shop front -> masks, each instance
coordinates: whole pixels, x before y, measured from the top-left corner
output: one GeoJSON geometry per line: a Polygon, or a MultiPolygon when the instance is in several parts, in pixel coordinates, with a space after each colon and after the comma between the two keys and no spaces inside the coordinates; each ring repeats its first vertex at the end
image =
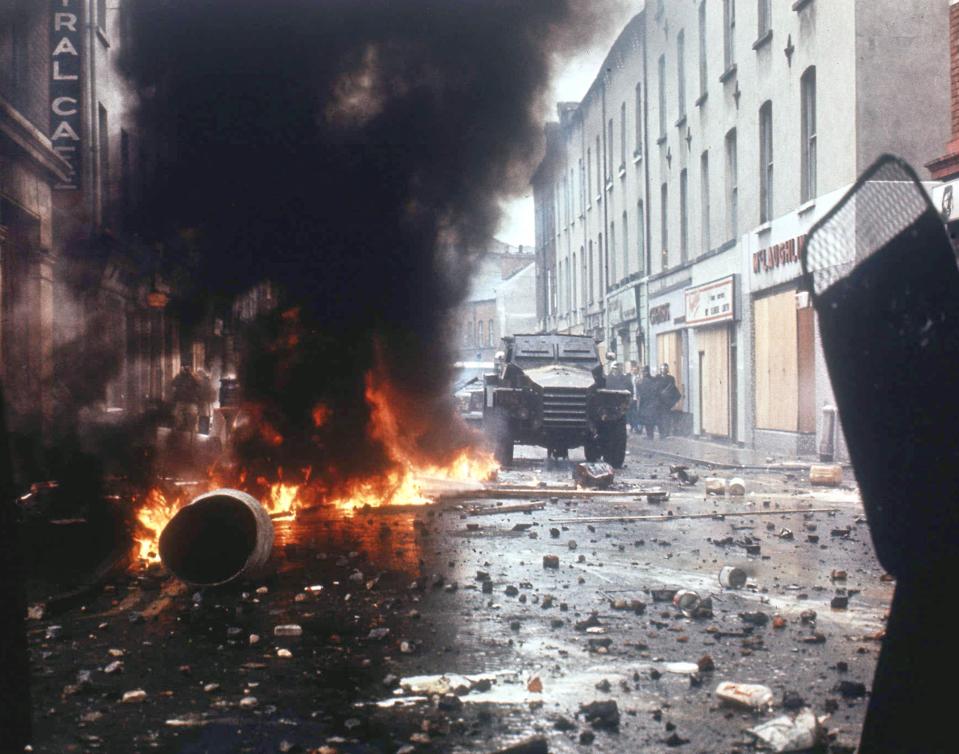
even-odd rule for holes
{"type": "Polygon", "coordinates": [[[738,295],[737,275],[730,275],[685,290],[686,325],[694,335],[692,353],[697,379],[692,380],[694,426],[696,433],[700,435],[733,440],[737,439],[738,413],[737,388],[737,340],[736,322],[738,318],[737,293],[738,295]]]}
{"type": "Polygon", "coordinates": [[[607,322],[609,323],[608,350],[617,353],[617,360],[623,364],[624,369],[628,370],[631,362],[644,364],[646,355],[644,345],[644,336],[642,324],[639,314],[642,310],[642,294],[640,285],[634,285],[609,294],[607,301],[607,322]]]}
{"type": "Polygon", "coordinates": [[[651,287],[649,302],[648,324],[650,333],[650,367],[654,373],[665,363],[668,367],[682,395],[680,399],[673,407],[672,433],[688,435],[693,433],[693,417],[690,398],[688,394],[689,376],[689,345],[686,328],[685,291],[689,283],[688,273],[686,278],[654,291],[651,287]]]}
{"type": "Polygon", "coordinates": [[[842,193],[819,200],[813,210],[788,215],[776,221],[761,233],[750,233],[744,238],[746,259],[749,269],[749,313],[751,338],[747,376],[751,384],[747,426],[752,430],[752,446],[759,450],[788,455],[814,455],[817,451],[817,426],[821,409],[833,403],[828,377],[817,343],[817,328],[814,310],[809,295],[802,287],[801,257],[808,231],[814,223],[842,193]]]}

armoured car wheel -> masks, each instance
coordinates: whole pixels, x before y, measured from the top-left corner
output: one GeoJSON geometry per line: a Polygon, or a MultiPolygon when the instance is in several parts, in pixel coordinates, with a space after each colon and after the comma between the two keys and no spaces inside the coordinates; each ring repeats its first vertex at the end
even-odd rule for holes
{"type": "Polygon", "coordinates": [[[602,447],[598,439],[587,441],[584,445],[584,454],[587,461],[591,463],[599,461],[602,456],[602,447]]]}
{"type": "Polygon", "coordinates": [[[514,445],[512,440],[509,436],[497,438],[494,453],[497,462],[502,467],[507,467],[511,465],[513,460],[514,445]]]}
{"type": "Polygon", "coordinates": [[[625,417],[603,428],[600,438],[602,444],[604,460],[615,468],[621,468],[625,460],[627,434],[625,417]]]}

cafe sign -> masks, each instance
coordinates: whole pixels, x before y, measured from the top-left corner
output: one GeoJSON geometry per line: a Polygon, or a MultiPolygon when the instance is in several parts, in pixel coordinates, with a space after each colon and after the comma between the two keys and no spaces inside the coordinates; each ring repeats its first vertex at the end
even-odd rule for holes
{"type": "Polygon", "coordinates": [[[733,320],[735,316],[735,274],[730,276],[698,286],[685,289],[686,324],[691,326],[709,324],[733,320]]]}
{"type": "Polygon", "coordinates": [[[49,90],[50,104],[50,139],[54,149],[71,167],[68,180],[56,183],[55,188],[62,190],[76,190],[80,188],[81,146],[81,36],[83,31],[82,10],[83,0],[51,0],[50,33],[52,65],[49,90]]]}

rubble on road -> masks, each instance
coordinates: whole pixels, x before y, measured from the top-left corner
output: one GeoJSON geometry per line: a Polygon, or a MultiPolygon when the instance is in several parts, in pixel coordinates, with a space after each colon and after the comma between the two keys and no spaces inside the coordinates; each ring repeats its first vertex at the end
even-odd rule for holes
{"type": "Polygon", "coordinates": [[[811,709],[804,708],[794,715],[784,715],[749,729],[747,732],[763,745],[774,752],[796,752],[809,750],[822,743],[825,737],[825,733],[819,720],[811,709]]]}
{"type": "Polygon", "coordinates": [[[722,682],[716,687],[715,694],[721,701],[755,710],[765,709],[773,704],[774,698],[772,690],[763,685],[728,682],[722,682]]]}
{"type": "Polygon", "coordinates": [[[585,488],[606,489],[610,488],[614,482],[615,476],[612,466],[605,462],[585,462],[577,464],[573,467],[573,478],[577,484],[585,488]]]}

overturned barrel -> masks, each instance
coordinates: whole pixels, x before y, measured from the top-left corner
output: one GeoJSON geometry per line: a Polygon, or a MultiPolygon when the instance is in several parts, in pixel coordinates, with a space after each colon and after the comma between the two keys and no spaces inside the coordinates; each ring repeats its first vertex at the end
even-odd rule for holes
{"type": "Polygon", "coordinates": [[[263,569],[271,553],[274,536],[273,524],[267,512],[255,498],[243,491],[223,488],[203,494],[178,511],[161,533],[159,540],[159,552],[162,562],[179,578],[187,583],[204,586],[223,584],[242,576],[252,576],[263,569]]]}

